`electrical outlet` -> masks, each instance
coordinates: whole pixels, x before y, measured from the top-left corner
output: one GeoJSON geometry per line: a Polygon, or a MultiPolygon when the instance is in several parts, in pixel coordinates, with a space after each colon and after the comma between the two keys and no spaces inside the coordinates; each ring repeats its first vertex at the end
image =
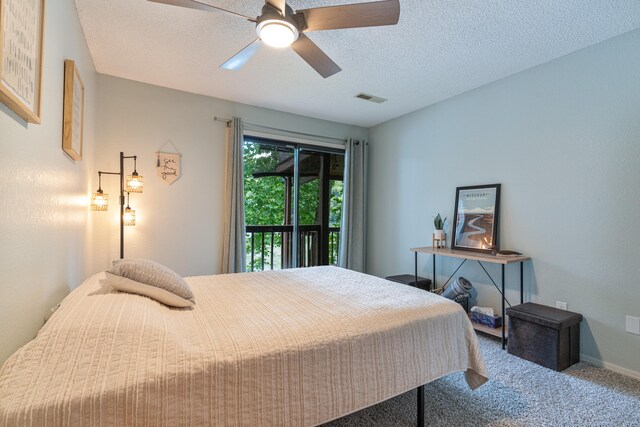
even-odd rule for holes
{"type": "Polygon", "coordinates": [[[633,334],[640,335],[640,319],[639,317],[629,316],[627,314],[626,319],[626,325],[625,332],[633,334]]]}
{"type": "Polygon", "coordinates": [[[556,301],[556,308],[563,310],[567,310],[567,303],[565,302],[560,301],[556,301]]]}

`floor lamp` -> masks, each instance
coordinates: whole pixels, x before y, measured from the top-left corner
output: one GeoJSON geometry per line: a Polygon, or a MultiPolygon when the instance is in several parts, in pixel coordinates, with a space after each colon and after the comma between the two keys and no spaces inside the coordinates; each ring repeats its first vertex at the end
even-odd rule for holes
{"type": "Polygon", "coordinates": [[[143,177],[137,173],[137,156],[125,156],[123,152],[120,152],[120,168],[119,172],[112,172],[98,171],[99,179],[99,186],[97,191],[92,194],[91,203],[91,211],[108,211],[108,194],[103,192],[101,185],[101,177],[103,174],[108,175],[118,175],[120,178],[120,192],[119,196],[120,212],[120,259],[124,259],[124,226],[135,226],[135,210],[131,209],[129,205],[129,199],[130,193],[143,193],[143,177]],[[134,159],[134,169],[132,174],[126,176],[125,182],[124,167],[124,159],[134,159]],[[125,191],[126,193],[126,208],[125,205],[125,191]]]}

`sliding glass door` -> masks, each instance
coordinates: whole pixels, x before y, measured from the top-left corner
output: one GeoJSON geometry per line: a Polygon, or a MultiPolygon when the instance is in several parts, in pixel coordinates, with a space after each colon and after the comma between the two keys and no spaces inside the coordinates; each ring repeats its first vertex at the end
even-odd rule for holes
{"type": "Polygon", "coordinates": [[[338,153],[301,148],[298,153],[298,186],[299,190],[298,203],[298,212],[300,248],[300,266],[337,264],[340,233],[340,225],[342,206],[342,201],[344,161],[344,153],[338,153]]]}
{"type": "Polygon", "coordinates": [[[342,150],[320,148],[255,138],[245,137],[244,162],[245,209],[247,241],[247,271],[254,271],[334,264],[338,261],[343,184],[344,154],[342,150]]]}

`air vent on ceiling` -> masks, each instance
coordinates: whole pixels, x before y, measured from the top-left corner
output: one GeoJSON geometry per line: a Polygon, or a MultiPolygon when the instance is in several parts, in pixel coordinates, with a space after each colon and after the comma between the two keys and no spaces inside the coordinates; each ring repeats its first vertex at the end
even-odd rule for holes
{"type": "Polygon", "coordinates": [[[385,102],[388,100],[387,99],[371,95],[364,93],[359,93],[354,97],[358,98],[376,103],[380,104],[385,102]]]}

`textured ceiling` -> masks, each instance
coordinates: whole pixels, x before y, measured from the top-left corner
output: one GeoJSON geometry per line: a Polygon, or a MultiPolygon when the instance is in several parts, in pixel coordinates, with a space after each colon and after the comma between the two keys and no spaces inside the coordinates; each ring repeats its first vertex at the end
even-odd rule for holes
{"type": "MultiPolygon", "coordinates": [[[[192,10],[140,0],[75,0],[82,25],[98,72],[152,84],[302,115],[369,127],[640,27],[640,0],[401,0],[400,23],[394,26],[307,33],[344,71],[324,80],[292,51],[264,47],[239,71],[220,70],[219,66],[256,37],[253,24],[231,15],[192,10]],[[359,91],[389,99],[385,104],[376,104],[354,98],[359,91]]],[[[258,0],[200,0],[251,16],[257,16],[264,2],[258,0]]],[[[291,0],[287,3],[296,9],[348,3],[348,0],[291,0]]]]}

